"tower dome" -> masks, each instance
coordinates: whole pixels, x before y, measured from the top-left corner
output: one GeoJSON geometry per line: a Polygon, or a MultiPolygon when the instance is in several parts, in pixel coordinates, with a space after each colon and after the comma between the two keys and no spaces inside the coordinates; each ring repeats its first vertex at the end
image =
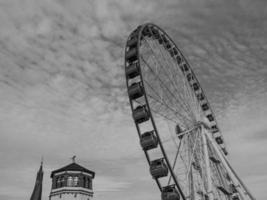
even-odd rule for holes
{"type": "Polygon", "coordinates": [[[52,186],[49,198],[49,200],[84,200],[91,200],[93,196],[93,186],[92,182],[95,176],[95,172],[89,170],[82,166],[78,164],[77,164],[74,159],[72,163],[61,168],[56,170],[52,171],[51,175],[52,181],[52,186]]]}

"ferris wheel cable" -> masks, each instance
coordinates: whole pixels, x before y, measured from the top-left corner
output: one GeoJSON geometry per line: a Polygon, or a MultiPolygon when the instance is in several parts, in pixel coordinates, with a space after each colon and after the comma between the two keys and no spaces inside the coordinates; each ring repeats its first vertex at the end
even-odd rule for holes
{"type": "MultiPolygon", "coordinates": [[[[196,99],[195,95],[192,91],[187,80],[185,79],[185,75],[182,75],[182,79],[184,83],[184,85],[187,90],[187,94],[191,94],[189,96],[191,97],[191,101],[188,102],[193,102],[193,104],[190,104],[194,106],[194,105],[197,106],[195,103],[199,101],[194,100],[196,99]]],[[[173,69],[170,67],[170,63],[173,67],[178,73],[180,72],[181,74],[181,71],[179,67],[175,61],[175,63],[173,62],[169,62],[168,61],[167,59],[166,61],[166,56],[164,56],[164,53],[162,51],[163,47],[160,45],[159,49],[161,54],[164,59],[166,63],[168,63],[168,65],[167,69],[173,69]]],[[[171,77],[172,75],[173,77],[175,73],[171,73],[171,77]]],[[[173,79],[174,80],[176,80],[178,79],[174,79],[174,76],[173,79]]],[[[189,106],[189,108],[193,108],[190,106],[189,106]]],[[[172,60],[175,58],[171,58],[172,60]]],[[[190,111],[192,110],[190,109],[189,109],[190,111]]],[[[185,100],[187,99],[182,99],[185,100]]]]}
{"type": "MultiPolygon", "coordinates": [[[[154,76],[155,76],[159,79],[162,86],[164,86],[164,88],[167,88],[167,86],[165,86],[164,81],[160,80],[162,79],[160,78],[159,77],[154,71],[152,68],[152,67],[149,66],[150,71],[152,72],[154,76]]],[[[189,111],[185,110],[185,106],[184,108],[183,106],[177,98],[176,101],[178,100],[179,106],[177,103],[175,107],[179,107],[183,109],[185,111],[183,112],[187,112],[189,111]]],[[[175,98],[177,97],[172,93],[171,92],[169,89],[168,92],[175,98]]],[[[144,64],[149,65],[147,62],[144,64]]],[[[172,104],[174,103],[173,101],[172,104]]]]}
{"type": "MultiPolygon", "coordinates": [[[[173,172],[174,171],[171,171],[173,180],[175,184],[177,187],[178,191],[179,191],[181,196],[183,200],[185,200],[185,197],[183,191],[181,189],[178,181],[177,178],[173,172]]],[[[163,150],[163,146],[160,138],[158,135],[159,143],[160,147],[163,155],[168,165],[170,166],[170,164],[167,155],[166,157],[166,153],[164,149],[163,150]]],[[[158,179],[156,179],[157,184],[160,190],[162,191],[162,188],[160,182],[159,183],[158,179]]],[[[145,154],[147,158],[148,162],[150,162],[149,156],[147,152],[145,150],[145,154]]],[[[137,130],[138,128],[138,133],[140,132],[139,127],[136,123],[137,130]]],[[[152,118],[152,122],[154,123],[153,120],[152,118]]],[[[156,125],[152,125],[154,126],[156,125]]],[[[156,133],[157,135],[157,132],[156,133]]]]}
{"type": "MultiPolygon", "coordinates": [[[[183,161],[185,164],[187,163],[184,159],[183,157],[183,161]]],[[[196,143],[198,138],[196,136],[195,141],[196,143]]],[[[186,164],[186,168],[187,169],[188,169],[190,165],[188,167],[186,164]]],[[[193,134],[192,131],[191,134],[193,134]]],[[[183,156],[182,154],[181,156],[183,156]]],[[[191,159],[193,159],[192,157],[191,159]]],[[[188,170],[185,170],[187,171],[188,171],[188,170]]],[[[186,151],[186,150],[185,149],[185,151],[186,151]]],[[[186,157],[186,156],[185,155],[185,157],[186,157]]]]}
{"type": "MultiPolygon", "coordinates": [[[[158,185],[159,190],[162,191],[162,187],[161,184],[157,178],[156,180],[155,180],[157,185],[158,185]]],[[[150,158],[148,152],[144,151],[145,155],[146,158],[149,163],[150,163],[150,158]]],[[[141,138],[140,131],[140,129],[138,125],[136,124],[135,123],[138,132],[139,138],[141,138]]],[[[130,102],[131,107],[133,107],[132,102],[130,102]]]]}
{"type": "MultiPolygon", "coordinates": [[[[167,116],[162,114],[162,113],[155,110],[151,108],[152,111],[158,115],[162,116],[162,117],[175,123],[177,123],[177,121],[175,121],[176,117],[175,119],[167,117],[167,116]]],[[[159,102],[155,99],[151,97],[153,96],[148,95],[146,95],[155,101],[159,102]]],[[[162,105],[164,105],[163,103],[162,105]]]]}
{"type": "MultiPolygon", "coordinates": [[[[232,178],[233,182],[235,178],[238,182],[243,188],[246,193],[250,198],[252,200],[256,200],[241,180],[237,175],[229,163],[227,159],[224,155],[219,149],[215,143],[213,139],[209,134],[205,134],[214,148],[217,154],[220,158],[220,159],[228,172],[230,176],[232,176],[231,180],[232,178]]],[[[241,190],[239,193],[241,195],[245,195],[241,190]]],[[[246,198],[243,196],[244,200],[246,198]]]]}
{"type": "MultiPolygon", "coordinates": [[[[193,180],[196,180],[195,173],[194,174],[193,170],[190,159],[189,159],[189,161],[188,161],[189,163],[186,174],[187,174],[186,177],[186,181],[188,184],[188,188],[190,199],[194,199],[195,183],[194,185],[193,180]]],[[[192,153],[195,153],[191,151],[193,150],[189,148],[188,155],[189,158],[190,158],[190,155],[192,159],[194,157],[192,153]]],[[[192,137],[190,137],[189,140],[190,146],[192,146],[192,142],[194,142],[190,140],[192,140],[192,137]]],[[[198,138],[196,138],[195,142],[198,140],[198,138]]],[[[194,146],[196,147],[196,146],[196,142],[195,144],[194,146]]]]}
{"type": "Polygon", "coordinates": [[[186,176],[187,178],[189,176],[189,172],[191,171],[190,167],[191,169],[193,158],[193,156],[195,152],[197,142],[197,138],[200,136],[196,137],[194,143],[193,147],[192,151],[193,149],[191,156],[188,158],[190,158],[189,161],[190,159],[189,163],[189,167],[187,171],[186,176]]]}
{"type": "MultiPolygon", "coordinates": [[[[177,122],[173,119],[171,118],[169,118],[166,116],[160,113],[159,113],[155,110],[151,108],[152,111],[157,114],[163,117],[164,118],[169,120],[175,123],[177,122]]],[[[139,105],[143,105],[137,101],[135,101],[139,103],[139,105]]]]}
{"type": "MultiPolygon", "coordinates": [[[[198,184],[201,184],[201,189],[202,187],[201,191],[206,191],[205,187],[206,183],[206,182],[202,175],[202,170],[204,167],[203,165],[199,170],[195,170],[198,172],[193,174],[195,174],[195,179],[198,180],[198,184]]],[[[197,153],[195,154],[194,155],[194,162],[196,162],[198,160],[204,160],[204,158],[198,158],[201,157],[198,153],[200,150],[199,150],[195,152],[197,153]]],[[[199,137],[198,140],[198,142],[202,143],[201,142],[201,137],[199,137]]],[[[204,164],[200,163],[201,164],[197,164],[200,166],[204,164]]],[[[198,145],[196,146],[198,147],[202,145],[200,144],[198,145]]]]}
{"type": "MultiPolygon", "coordinates": [[[[169,110],[173,112],[175,116],[176,116],[181,120],[182,118],[183,120],[185,116],[179,115],[179,112],[176,110],[169,107],[165,101],[160,102],[160,101],[156,99],[151,95],[148,94],[148,96],[154,100],[155,101],[163,105],[169,110]]],[[[153,88],[145,79],[144,82],[146,82],[147,86],[152,90],[153,90],[153,91],[159,98],[159,95],[153,88]]]]}
{"type": "MultiPolygon", "coordinates": [[[[161,66],[165,73],[167,77],[169,77],[173,76],[174,73],[169,73],[169,70],[168,72],[166,71],[170,68],[171,70],[170,64],[167,62],[168,67],[162,67],[164,66],[155,55],[156,54],[153,49],[155,48],[151,47],[151,46],[147,40],[146,39],[146,43],[150,46],[149,47],[153,53],[153,55],[161,66]]],[[[180,96],[180,92],[179,92],[177,87],[175,81],[172,80],[177,80],[172,78],[173,79],[169,79],[172,81],[172,85],[175,90],[176,90],[176,91],[175,95],[176,94],[178,95],[178,99],[182,99],[182,102],[186,102],[188,101],[184,101],[184,99],[180,96]]],[[[184,105],[187,111],[187,112],[191,112],[190,107],[185,103],[184,105]]],[[[159,49],[161,53],[161,57],[163,57],[166,62],[166,59],[161,50],[162,47],[160,45],[159,49]]]]}
{"type": "MultiPolygon", "coordinates": [[[[169,77],[169,75],[168,75],[166,70],[167,68],[163,66],[159,60],[155,55],[155,53],[153,49],[149,43],[148,43],[146,39],[145,40],[146,44],[147,44],[152,52],[152,54],[155,59],[160,66],[161,64],[161,67],[163,70],[166,76],[169,77]]],[[[186,103],[184,103],[184,104],[180,102],[179,97],[178,100],[174,94],[174,98],[179,102],[179,103],[182,107],[185,112],[190,112],[190,108],[189,110],[186,103]]],[[[176,88],[176,92],[175,94],[179,94],[179,92],[176,87],[175,84],[175,82],[174,84],[172,79],[171,81],[172,85],[174,88],[175,90],[176,88]]],[[[150,68],[154,73],[155,75],[155,73],[152,68],[151,66],[150,68]]],[[[165,83],[164,82],[164,81],[161,80],[161,82],[165,83]]],[[[159,78],[157,75],[156,76],[159,78]]],[[[185,100],[184,102],[186,102],[185,100]]]]}
{"type": "MultiPolygon", "coordinates": [[[[174,162],[172,166],[172,170],[174,170],[178,156],[180,149],[181,145],[181,141],[180,139],[179,145],[177,149],[177,151],[175,157],[174,162]]],[[[169,177],[168,184],[169,186],[171,179],[171,177],[169,177]]]]}
{"type": "MultiPolygon", "coordinates": [[[[192,120],[187,117],[188,116],[182,115],[178,115],[180,116],[179,118],[177,114],[180,114],[177,110],[171,109],[169,105],[164,101],[161,102],[153,97],[152,95],[146,94],[150,97],[154,99],[153,100],[160,104],[165,106],[169,110],[173,111],[173,114],[177,116],[180,120],[181,121],[184,121],[184,124],[185,122],[187,125],[187,121],[186,123],[184,120],[186,120],[190,122],[192,120]]],[[[157,91],[153,92],[157,94],[155,95],[159,95],[155,92],[157,91]]],[[[173,121],[176,123],[177,123],[177,121],[173,121]]],[[[158,111],[157,113],[159,113],[158,111]]]]}
{"type": "MultiPolygon", "coordinates": [[[[177,136],[176,135],[176,139],[171,132],[172,132],[169,124],[167,120],[167,123],[169,131],[168,132],[170,136],[170,138],[177,149],[179,147],[179,143],[178,145],[176,141],[177,140],[177,136]]],[[[179,142],[180,144],[180,139],[179,142]]]]}
{"type": "Polygon", "coordinates": [[[202,137],[203,145],[203,149],[205,165],[205,171],[207,178],[207,193],[209,197],[210,200],[213,200],[214,199],[212,187],[211,171],[210,167],[209,156],[207,146],[207,139],[204,133],[203,128],[201,128],[202,137]]]}
{"type": "MultiPolygon", "coordinates": [[[[173,121],[171,122],[177,123],[174,119],[170,118],[165,115],[164,115],[159,112],[155,110],[153,109],[155,108],[151,109],[153,112],[159,115],[168,120],[173,121]]],[[[132,100],[135,102],[140,105],[143,105],[143,103],[137,100],[132,100]]],[[[150,98],[154,98],[152,96],[148,95],[150,98]]],[[[155,101],[157,100],[155,99],[154,99],[155,101]]]]}
{"type": "MultiPolygon", "coordinates": [[[[154,75],[158,77],[158,79],[168,92],[173,96],[174,96],[175,99],[175,95],[170,91],[169,90],[167,86],[165,86],[161,79],[156,75],[154,75]]],[[[151,71],[153,73],[154,73],[153,69],[147,64],[145,60],[144,61],[144,62],[151,71]]],[[[190,118],[189,120],[187,116],[182,116],[185,117],[190,121],[191,121],[190,118]]],[[[143,59],[142,56],[141,59],[143,59]]]]}
{"type": "MultiPolygon", "coordinates": [[[[221,166],[214,163],[212,163],[213,168],[215,172],[214,173],[217,177],[217,179],[220,185],[222,185],[225,189],[227,186],[226,180],[223,177],[223,173],[224,169],[221,166]],[[220,168],[222,169],[219,169],[220,168]]],[[[212,156],[216,157],[216,159],[218,159],[218,155],[216,155],[213,148],[208,141],[207,145],[208,144],[209,151],[211,152],[212,156]]]]}
{"type": "MultiPolygon", "coordinates": [[[[189,98],[185,98],[177,92],[178,96],[185,102],[187,102],[188,99],[189,104],[184,104],[187,105],[188,110],[191,114],[191,116],[194,116],[193,119],[195,116],[195,112],[194,114],[193,109],[194,111],[193,107],[194,103],[192,104],[193,98],[191,98],[194,94],[192,96],[192,91],[192,90],[188,88],[190,87],[184,75],[183,74],[181,78],[180,76],[181,80],[182,78],[184,89],[188,92],[184,94],[191,94],[191,95],[188,95],[189,98]],[[190,103],[191,105],[191,106],[189,105],[190,103]]],[[[163,47],[160,46],[159,49],[161,54],[168,66],[166,69],[170,69],[171,70],[172,68],[176,70],[172,73],[173,72],[170,72],[170,76],[172,76],[172,80],[174,80],[174,82],[175,87],[176,85],[176,91],[178,91],[179,90],[177,85],[179,84],[175,81],[176,80],[178,79],[173,76],[177,73],[174,72],[177,71],[179,73],[181,71],[177,63],[172,62],[168,62],[163,54],[162,49],[163,47]]],[[[172,58],[171,58],[172,60],[174,59],[172,58]]]]}
{"type": "MultiPolygon", "coordinates": [[[[161,44],[158,49],[159,49],[161,56],[165,59],[163,60],[167,63],[168,67],[163,68],[166,69],[173,69],[169,66],[172,66],[170,65],[174,66],[174,69],[179,70],[177,71],[180,75],[181,72],[182,71],[178,68],[180,67],[175,64],[176,65],[172,65],[175,63],[173,62],[168,62],[169,58],[167,61],[166,57],[162,51],[163,46],[162,48],[161,44]],[[171,65],[169,64],[171,63],[171,65]]],[[[174,74],[175,74],[177,73],[172,73],[171,71],[170,75],[172,78],[172,80],[178,80],[174,78],[174,74]]],[[[186,102],[184,98],[181,96],[179,92],[177,92],[177,95],[185,102],[186,102]]],[[[187,106],[188,110],[189,112],[190,110],[190,106],[189,108],[187,104],[184,104],[187,106]]],[[[153,49],[150,45],[150,48],[153,52],[154,47],[153,49]]],[[[182,76],[182,80],[184,80],[184,75],[181,75],[182,76]]],[[[155,46],[155,42],[151,42],[154,46],[155,46]]],[[[176,86],[176,91],[178,91],[178,87],[177,89],[178,86],[176,86]]],[[[174,87],[176,84],[176,82],[174,82],[174,87]]],[[[172,60],[174,59],[172,58],[171,58],[172,60]]]]}
{"type": "Polygon", "coordinates": [[[226,157],[223,155],[223,157],[226,163],[232,172],[240,183],[245,190],[248,195],[252,200],[256,200],[250,192],[246,186],[243,182],[239,177],[232,167],[231,166],[226,157]]]}

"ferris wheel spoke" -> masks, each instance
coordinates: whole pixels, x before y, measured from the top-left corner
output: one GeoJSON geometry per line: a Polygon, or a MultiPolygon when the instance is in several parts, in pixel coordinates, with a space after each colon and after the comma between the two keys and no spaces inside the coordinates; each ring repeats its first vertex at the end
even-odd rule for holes
{"type": "MultiPolygon", "coordinates": [[[[179,101],[176,97],[168,88],[161,79],[161,78],[157,76],[150,65],[145,61],[143,57],[140,58],[144,61],[144,62],[147,67],[149,68],[152,73],[153,74],[157,77],[160,83],[168,93],[169,94],[174,98],[176,99],[174,100],[178,100],[176,101],[172,101],[172,103],[176,102],[179,104],[174,105],[176,106],[174,107],[178,107],[184,110],[182,111],[185,113],[187,112],[181,104],[178,103],[179,102],[179,101]]],[[[189,117],[187,116],[186,116],[187,118],[189,117]]]]}
{"type": "MultiPolygon", "coordinates": [[[[162,79],[156,74],[151,66],[147,63],[143,57],[141,57],[141,60],[143,60],[144,64],[148,67],[152,74],[159,80],[159,84],[163,87],[164,91],[167,91],[164,93],[167,97],[169,93],[170,96],[171,95],[172,98],[169,98],[172,99],[173,97],[174,101],[173,99],[170,103],[175,104],[174,106],[181,109],[183,113],[188,113],[188,112],[185,107],[184,107],[182,103],[181,105],[179,98],[178,100],[176,96],[175,96],[173,92],[171,92],[169,88],[165,85],[164,81],[162,81],[162,79]]],[[[190,116],[186,115],[187,118],[190,116]]],[[[191,120],[189,121],[194,121],[192,120],[191,120]]]]}
{"type": "MultiPolygon", "coordinates": [[[[182,142],[181,141],[183,140],[180,140],[177,150],[173,163],[172,168],[172,170],[174,170],[178,157],[182,142]]],[[[171,176],[170,176],[168,181],[168,185],[169,185],[171,180],[171,176]]]]}
{"type": "MultiPolygon", "coordinates": [[[[178,77],[174,77],[176,73],[177,74],[180,74],[179,78],[184,81],[185,80],[184,76],[180,71],[179,66],[176,65],[178,64],[173,65],[173,62],[167,61],[173,58],[166,58],[166,54],[163,53],[162,50],[163,47],[162,46],[158,46],[160,47],[158,48],[162,59],[157,59],[160,64],[162,60],[163,61],[167,64],[165,65],[164,63],[160,65],[163,66],[167,66],[162,69],[165,70],[166,74],[168,74],[167,76],[171,77],[172,82],[173,80],[173,84],[175,87],[177,96],[184,102],[188,102],[185,100],[188,100],[181,95],[182,93],[177,91],[179,91],[178,84],[179,86],[179,83],[175,81],[177,81],[179,80],[178,77]],[[175,69],[172,73],[171,70],[174,68],[175,69]]],[[[153,54],[154,55],[157,53],[153,50],[157,48],[155,46],[154,48],[155,42],[151,41],[152,46],[146,39],[146,43],[150,46],[149,47],[153,54]]],[[[188,104],[184,104],[187,106],[188,111],[191,111],[189,106],[188,104]]]]}
{"type": "MultiPolygon", "coordinates": [[[[180,121],[189,120],[187,117],[188,116],[182,115],[181,116],[181,112],[177,111],[179,110],[173,109],[165,102],[165,100],[160,101],[158,100],[156,99],[158,98],[153,97],[153,95],[148,94],[149,97],[158,103],[162,105],[173,113],[180,121]]],[[[160,97],[159,95],[152,87],[147,81],[145,81],[149,88],[159,97],[160,97]]]]}
{"type": "MultiPolygon", "coordinates": [[[[168,74],[167,69],[170,67],[164,67],[164,65],[163,65],[158,57],[157,55],[156,57],[156,53],[153,49],[149,43],[145,38],[145,42],[151,51],[152,52],[152,56],[156,59],[153,60],[157,61],[157,64],[159,64],[165,75],[167,79],[171,81],[171,85],[173,89],[174,88],[175,99],[182,105],[183,105],[184,110],[192,115],[190,116],[193,117],[192,112],[189,105],[187,103],[183,98],[181,98],[179,90],[178,90],[175,82],[173,81],[177,79],[169,78],[175,73],[168,74]],[[185,103],[180,103],[183,102],[185,103]]],[[[163,56],[159,56],[162,57],[164,60],[164,57],[163,56]]],[[[154,74],[156,74],[155,72],[154,74]]]]}
{"type": "MultiPolygon", "coordinates": [[[[161,88],[160,92],[161,90],[163,94],[164,95],[157,95],[161,98],[159,99],[164,99],[170,95],[172,95],[170,96],[174,98],[169,98],[169,102],[172,104],[176,104],[175,105],[176,108],[180,108],[183,112],[184,113],[188,113],[188,112],[185,107],[185,106],[180,103],[180,99],[179,101],[176,96],[175,96],[173,92],[171,92],[168,88],[167,92],[168,93],[164,92],[163,91],[161,88]]],[[[153,74],[154,75],[158,78],[160,82],[159,83],[166,91],[167,87],[166,85],[158,75],[154,72],[152,67],[149,67],[149,68],[153,74]]],[[[149,65],[148,63],[145,64],[149,65]]],[[[150,88],[152,88],[151,86],[150,88]]]]}
{"type": "MultiPolygon", "coordinates": [[[[174,59],[169,55],[168,54],[169,58],[166,58],[166,52],[164,55],[163,51],[163,47],[161,46],[160,45],[159,49],[161,56],[165,62],[167,67],[165,67],[166,71],[168,71],[170,78],[171,76],[173,81],[176,88],[176,94],[183,100],[181,101],[189,102],[186,105],[188,109],[188,113],[189,111],[191,114],[191,116],[196,116],[198,110],[196,109],[198,100],[197,102],[195,95],[192,91],[191,87],[185,77],[183,73],[182,75],[179,68],[179,65],[176,63],[168,61],[174,59]],[[179,94],[183,94],[183,93],[177,91],[180,89],[178,88],[179,82],[177,82],[179,79],[183,81],[182,82],[184,87],[184,96],[179,94]],[[176,74],[180,74],[180,76],[179,78],[174,76],[176,74]]],[[[150,48],[153,52],[154,47],[150,48]]],[[[154,46],[155,44],[155,42],[151,42],[154,46]]]]}
{"type": "MultiPolygon", "coordinates": [[[[156,109],[155,111],[155,108],[151,108],[151,110],[155,113],[156,113],[167,120],[169,120],[175,123],[176,123],[176,120],[167,116],[162,114],[163,113],[159,113],[156,109]]],[[[136,100],[136,102],[140,105],[144,105],[142,103],[136,100]]]]}
{"type": "Polygon", "coordinates": [[[192,164],[193,161],[196,148],[197,142],[198,139],[200,134],[198,132],[198,130],[196,134],[198,135],[194,138],[195,140],[192,148],[192,152],[189,152],[190,156],[189,154],[189,163],[186,175],[187,178],[189,178],[189,174],[191,170],[192,164]]]}
{"type": "MultiPolygon", "coordinates": [[[[173,58],[169,55],[165,53],[164,55],[163,51],[163,47],[161,46],[158,48],[161,55],[161,56],[166,64],[167,67],[165,67],[166,71],[168,71],[170,78],[171,76],[173,81],[176,88],[176,93],[183,101],[188,102],[190,103],[186,104],[189,112],[191,112],[192,116],[194,116],[194,114],[192,110],[192,107],[188,104],[193,104],[195,104],[191,102],[195,99],[190,98],[186,98],[186,94],[183,96],[179,94],[183,94],[182,93],[177,91],[179,91],[178,85],[180,84],[176,81],[180,80],[176,77],[173,76],[176,74],[180,74],[180,77],[178,77],[182,80],[184,87],[185,89],[186,87],[186,91],[189,95],[189,93],[191,94],[189,97],[195,96],[193,95],[192,94],[192,91],[184,75],[182,74],[181,73],[178,65],[176,64],[178,63],[170,62],[173,58]],[[166,58],[167,55],[170,57],[168,58],[166,58]]],[[[154,53],[153,49],[155,49],[155,48],[150,46],[150,48],[154,53]]],[[[155,41],[154,43],[153,40],[151,42],[154,47],[155,43],[155,41]]]]}

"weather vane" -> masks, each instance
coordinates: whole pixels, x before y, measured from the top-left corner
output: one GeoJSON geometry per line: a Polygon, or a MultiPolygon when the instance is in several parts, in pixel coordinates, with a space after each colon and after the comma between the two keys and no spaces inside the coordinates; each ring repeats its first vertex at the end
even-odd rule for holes
{"type": "Polygon", "coordinates": [[[41,156],[41,165],[43,165],[44,158],[45,157],[41,156]]]}
{"type": "Polygon", "coordinates": [[[75,163],[76,155],[75,155],[71,157],[73,163],[75,163]]]}

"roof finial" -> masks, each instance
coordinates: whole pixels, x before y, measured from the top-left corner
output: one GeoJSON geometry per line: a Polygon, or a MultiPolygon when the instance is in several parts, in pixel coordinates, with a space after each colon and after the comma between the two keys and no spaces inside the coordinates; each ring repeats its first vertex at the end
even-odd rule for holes
{"type": "Polygon", "coordinates": [[[43,166],[44,157],[42,155],[41,158],[41,166],[43,166]]]}
{"type": "Polygon", "coordinates": [[[76,155],[75,155],[71,158],[73,163],[75,163],[76,155]]]}

